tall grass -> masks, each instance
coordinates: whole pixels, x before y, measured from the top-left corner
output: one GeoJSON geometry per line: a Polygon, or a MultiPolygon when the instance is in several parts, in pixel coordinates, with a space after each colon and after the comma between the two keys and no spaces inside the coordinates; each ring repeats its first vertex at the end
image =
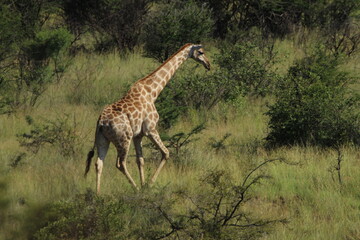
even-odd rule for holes
{"type": "MultiPolygon", "coordinates": [[[[210,111],[200,110],[190,110],[169,130],[169,134],[189,131],[198,124],[205,122],[206,129],[195,136],[195,140],[181,150],[181,162],[175,162],[175,157],[171,158],[161,173],[153,189],[166,187],[172,192],[183,190],[194,193],[201,193],[201,179],[208,172],[215,169],[224,169],[237,181],[241,181],[250,170],[266,159],[283,158],[294,164],[274,163],[266,166],[261,173],[272,177],[253,188],[251,195],[255,197],[244,205],[244,211],[261,218],[270,219],[288,219],[288,224],[276,224],[270,232],[261,238],[266,239],[360,239],[360,193],[358,187],[360,180],[359,150],[351,146],[344,146],[341,150],[343,157],[341,168],[342,184],[338,181],[336,173],[337,155],[335,150],[320,149],[312,147],[290,147],[268,151],[263,146],[263,140],[267,133],[267,118],[264,114],[269,99],[243,99],[239,105],[224,104],[221,103],[210,111]],[[227,134],[231,134],[223,143],[223,147],[218,150],[212,147],[211,142],[218,141],[227,134]]],[[[81,55],[76,57],[59,84],[53,84],[41,98],[36,108],[8,116],[0,115],[0,170],[7,183],[6,196],[11,203],[6,210],[7,215],[5,224],[0,232],[0,239],[10,239],[15,231],[20,231],[21,224],[14,219],[22,217],[28,208],[36,204],[66,200],[95,187],[95,172],[92,168],[87,180],[83,178],[86,152],[92,147],[96,120],[103,106],[121,98],[131,83],[150,72],[157,67],[157,63],[138,54],[131,55],[125,59],[114,53],[105,55],[81,55]],[[31,127],[24,119],[28,115],[36,121],[55,120],[60,117],[66,115],[73,121],[77,136],[82,139],[82,146],[77,154],[67,157],[62,156],[56,148],[50,144],[44,145],[37,154],[30,153],[19,145],[15,135],[30,131],[31,127]],[[10,164],[21,156],[17,165],[10,164]]],[[[111,146],[104,164],[101,190],[103,195],[122,196],[135,194],[126,179],[115,167],[116,152],[111,146]]],[[[144,148],[145,175],[148,179],[160,161],[160,154],[151,148],[144,148]]],[[[140,182],[132,146],[128,159],[129,170],[135,180],[140,182]]],[[[289,42],[278,42],[279,52],[286,52],[295,60],[296,52],[292,51],[289,42]]],[[[190,203],[177,206],[180,211],[184,211],[190,203]]],[[[350,61],[348,68],[353,70],[356,64],[350,61]]],[[[281,65],[280,72],[284,72],[286,66],[281,65]]],[[[144,139],[145,144],[150,141],[144,139]]]]}

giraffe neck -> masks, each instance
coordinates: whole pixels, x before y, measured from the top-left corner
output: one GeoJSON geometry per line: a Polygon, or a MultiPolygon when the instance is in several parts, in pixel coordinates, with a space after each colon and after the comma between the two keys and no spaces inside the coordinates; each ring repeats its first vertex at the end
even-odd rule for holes
{"type": "Polygon", "coordinates": [[[153,103],[157,98],[163,89],[165,87],[176,71],[181,65],[184,62],[188,59],[191,44],[186,44],[176,53],[172,56],[153,72],[142,80],[138,81],[141,82],[143,87],[148,94],[150,94],[153,103]]]}

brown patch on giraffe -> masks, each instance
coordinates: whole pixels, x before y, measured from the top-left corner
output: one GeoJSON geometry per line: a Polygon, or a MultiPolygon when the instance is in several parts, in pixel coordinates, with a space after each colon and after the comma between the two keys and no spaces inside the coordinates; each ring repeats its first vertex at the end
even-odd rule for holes
{"type": "Polygon", "coordinates": [[[117,117],[113,119],[114,123],[118,124],[119,123],[121,122],[120,118],[117,117]]]}
{"type": "Polygon", "coordinates": [[[155,98],[156,98],[157,94],[157,92],[155,91],[152,92],[152,97],[155,98]]]}
{"type": "Polygon", "coordinates": [[[161,78],[163,78],[168,74],[167,71],[166,71],[163,69],[162,69],[156,74],[161,78]]]}
{"type": "Polygon", "coordinates": [[[175,72],[175,68],[173,68],[170,70],[170,74],[173,75],[175,72]]]}
{"type": "Polygon", "coordinates": [[[137,84],[135,87],[131,88],[132,92],[137,93],[140,91],[139,88],[139,87],[137,84]]]}
{"type": "Polygon", "coordinates": [[[113,112],[117,113],[122,111],[121,105],[119,104],[115,105],[113,105],[112,108],[113,112]]]}
{"type": "Polygon", "coordinates": [[[151,121],[155,118],[154,117],[152,113],[148,115],[148,119],[152,120],[151,121]]]}
{"type": "Polygon", "coordinates": [[[154,82],[151,84],[151,88],[154,89],[158,88],[158,86],[159,86],[157,82],[154,82]]]}
{"type": "Polygon", "coordinates": [[[172,67],[168,64],[167,65],[163,65],[165,66],[161,69],[166,72],[166,75],[168,75],[169,71],[172,67]]]}
{"type": "MultiPolygon", "coordinates": [[[[164,80],[163,79],[160,83],[160,84],[162,88],[165,87],[165,86],[167,82],[164,80]]],[[[161,88],[160,91],[162,90],[161,88]]]]}
{"type": "Polygon", "coordinates": [[[151,112],[153,109],[151,105],[149,104],[147,104],[146,109],[147,112],[151,112]]]}
{"type": "Polygon", "coordinates": [[[135,107],[134,106],[130,106],[128,109],[128,111],[132,112],[131,113],[135,111],[135,107]]]}
{"type": "Polygon", "coordinates": [[[153,122],[152,121],[149,125],[150,130],[151,129],[154,129],[156,126],[157,125],[153,122]]]}
{"type": "Polygon", "coordinates": [[[147,92],[151,92],[152,90],[149,86],[145,85],[144,88],[147,92]]]}
{"type": "Polygon", "coordinates": [[[142,105],[140,101],[136,101],[135,103],[134,101],[134,106],[137,110],[141,110],[142,109],[142,105]]]}
{"type": "Polygon", "coordinates": [[[153,81],[153,79],[152,78],[148,78],[145,82],[145,84],[150,85],[153,81]]]}

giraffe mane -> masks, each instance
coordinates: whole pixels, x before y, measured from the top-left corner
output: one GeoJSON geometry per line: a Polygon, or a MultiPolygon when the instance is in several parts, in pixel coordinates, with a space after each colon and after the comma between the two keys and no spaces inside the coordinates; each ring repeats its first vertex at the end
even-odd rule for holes
{"type": "MultiPolygon", "coordinates": [[[[158,67],[152,72],[145,77],[139,80],[140,81],[147,78],[148,77],[152,75],[165,65],[167,63],[176,55],[180,52],[184,50],[186,48],[194,44],[190,43],[186,43],[188,44],[183,45],[178,51],[173,54],[165,61],[158,67]]],[[[194,45],[197,46],[202,46],[200,45],[194,45]]]]}

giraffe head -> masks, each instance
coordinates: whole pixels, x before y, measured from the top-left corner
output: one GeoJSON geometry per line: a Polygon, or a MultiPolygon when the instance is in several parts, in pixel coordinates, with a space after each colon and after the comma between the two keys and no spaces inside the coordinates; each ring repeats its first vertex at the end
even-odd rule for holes
{"type": "Polygon", "coordinates": [[[196,61],[200,63],[208,70],[210,70],[210,63],[205,55],[202,45],[192,45],[189,52],[189,57],[192,58],[196,61]]]}

